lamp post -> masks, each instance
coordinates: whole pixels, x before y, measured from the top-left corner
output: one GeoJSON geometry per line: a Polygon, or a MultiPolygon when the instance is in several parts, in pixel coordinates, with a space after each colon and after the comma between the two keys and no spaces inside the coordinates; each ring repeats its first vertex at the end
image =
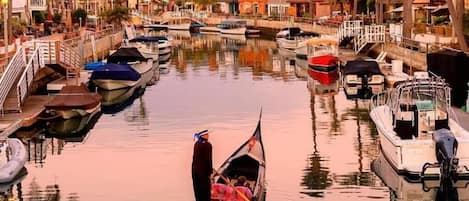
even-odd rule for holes
{"type": "Polygon", "coordinates": [[[4,21],[4,36],[5,54],[5,61],[7,62],[7,66],[9,61],[8,52],[9,54],[8,47],[8,25],[7,27],[8,21],[8,10],[7,8],[8,4],[8,0],[2,0],[2,4],[4,9],[3,11],[4,17],[3,15],[4,21]]]}

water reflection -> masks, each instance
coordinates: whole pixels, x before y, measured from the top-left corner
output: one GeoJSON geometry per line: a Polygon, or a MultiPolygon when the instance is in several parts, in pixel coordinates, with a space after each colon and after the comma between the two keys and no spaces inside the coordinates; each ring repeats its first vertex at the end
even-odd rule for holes
{"type": "MultiPolygon", "coordinates": [[[[267,201],[302,200],[390,200],[390,191],[370,169],[371,161],[379,156],[379,144],[377,132],[368,114],[369,100],[347,97],[338,76],[326,77],[327,81],[309,74],[307,63],[295,59],[292,53],[277,49],[275,42],[257,38],[244,41],[213,35],[184,36],[175,34],[174,38],[177,45],[172,54],[171,62],[167,64],[167,71],[156,86],[148,87],[139,87],[116,91],[99,92],[103,97],[102,114],[89,129],[82,128],[82,122],[94,122],[89,120],[50,123],[17,132],[16,136],[24,142],[29,153],[28,175],[22,183],[22,194],[12,191],[27,200],[165,200],[184,201],[193,200],[190,167],[193,144],[191,132],[200,126],[213,128],[217,133],[213,135],[214,153],[214,167],[224,161],[252,129],[252,117],[256,116],[260,104],[264,108],[263,129],[267,161],[267,201]],[[69,140],[66,133],[74,133],[78,130],[86,131],[83,140],[69,140]]],[[[425,192],[415,189],[415,197],[426,196],[425,192]]],[[[464,197],[464,192],[459,192],[459,198],[464,197]]],[[[412,198],[399,196],[403,200],[412,198]]]]}
{"type": "Polygon", "coordinates": [[[328,160],[321,156],[318,149],[316,119],[317,121],[316,110],[316,98],[314,93],[309,93],[311,94],[310,103],[312,124],[313,140],[313,153],[309,156],[308,161],[309,161],[307,167],[303,171],[306,173],[303,177],[301,185],[305,186],[307,191],[301,191],[305,194],[314,197],[324,197],[324,190],[332,185],[332,181],[329,168],[323,164],[328,160]]]}
{"type": "Polygon", "coordinates": [[[440,181],[436,180],[431,181],[413,182],[415,183],[410,182],[402,176],[398,175],[386,159],[384,155],[380,154],[378,158],[372,162],[372,168],[373,170],[390,190],[389,196],[392,201],[408,200],[445,201],[469,200],[469,181],[465,180],[459,180],[449,188],[445,189],[440,187],[440,181]]]}

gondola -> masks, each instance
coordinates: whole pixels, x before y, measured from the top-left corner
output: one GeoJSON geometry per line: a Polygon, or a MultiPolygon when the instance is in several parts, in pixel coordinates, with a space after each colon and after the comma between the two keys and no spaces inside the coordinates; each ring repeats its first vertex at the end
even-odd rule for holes
{"type": "Polygon", "coordinates": [[[251,201],[265,201],[265,158],[264,149],[261,136],[261,117],[260,117],[256,128],[252,136],[237,149],[221,166],[217,171],[219,173],[224,176],[214,176],[214,182],[219,183],[226,184],[225,179],[230,179],[231,185],[236,183],[236,179],[240,176],[245,176],[252,190],[253,197],[252,197],[251,201]]]}

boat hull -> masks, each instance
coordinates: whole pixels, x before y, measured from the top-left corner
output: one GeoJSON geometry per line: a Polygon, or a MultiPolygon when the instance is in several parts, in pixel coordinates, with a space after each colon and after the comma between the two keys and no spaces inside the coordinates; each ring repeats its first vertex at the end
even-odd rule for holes
{"type": "Polygon", "coordinates": [[[101,106],[101,102],[94,107],[89,109],[77,109],[59,110],[52,110],[51,112],[55,113],[55,114],[59,115],[64,119],[70,119],[76,117],[82,117],[96,112],[100,110],[101,106]]]}
{"type": "Polygon", "coordinates": [[[277,42],[280,48],[288,49],[293,50],[297,48],[299,41],[296,39],[291,40],[284,38],[277,38],[277,42]]]}
{"type": "Polygon", "coordinates": [[[349,74],[344,76],[344,83],[348,85],[361,85],[362,83],[366,83],[369,85],[379,85],[384,83],[384,76],[382,75],[373,75],[366,80],[366,81],[361,77],[354,74],[349,74]]]}
{"type": "Polygon", "coordinates": [[[130,87],[134,86],[140,81],[138,80],[134,81],[126,80],[120,80],[102,79],[96,79],[92,81],[95,85],[103,89],[108,90],[112,90],[130,87]]]}
{"type": "Polygon", "coordinates": [[[247,28],[245,27],[240,27],[242,28],[225,29],[220,29],[220,33],[225,34],[243,35],[247,34],[246,33],[247,28]]]}
{"type": "Polygon", "coordinates": [[[168,29],[171,30],[188,30],[186,31],[190,30],[190,28],[191,24],[189,23],[184,23],[182,24],[178,24],[168,25],[168,29]]]}
{"type": "Polygon", "coordinates": [[[323,71],[319,71],[311,68],[308,68],[308,74],[314,79],[318,81],[322,84],[329,84],[333,83],[339,78],[339,74],[337,69],[327,72],[323,71]]]}
{"type": "Polygon", "coordinates": [[[144,62],[140,62],[135,64],[130,65],[140,74],[143,74],[149,71],[153,68],[153,60],[151,59],[148,60],[144,62]]]}

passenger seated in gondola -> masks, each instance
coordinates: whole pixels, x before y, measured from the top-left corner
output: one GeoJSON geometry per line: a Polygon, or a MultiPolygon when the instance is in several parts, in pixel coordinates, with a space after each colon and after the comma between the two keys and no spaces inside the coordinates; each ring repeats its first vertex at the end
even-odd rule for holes
{"type": "Polygon", "coordinates": [[[234,196],[234,189],[231,187],[227,185],[219,183],[213,183],[211,189],[211,200],[214,201],[232,201],[234,196]]]}
{"type": "Polygon", "coordinates": [[[235,184],[234,185],[236,189],[237,192],[236,197],[236,201],[244,201],[244,200],[241,195],[238,194],[238,192],[243,193],[250,201],[252,197],[252,191],[248,182],[245,176],[239,176],[235,184]]]}

